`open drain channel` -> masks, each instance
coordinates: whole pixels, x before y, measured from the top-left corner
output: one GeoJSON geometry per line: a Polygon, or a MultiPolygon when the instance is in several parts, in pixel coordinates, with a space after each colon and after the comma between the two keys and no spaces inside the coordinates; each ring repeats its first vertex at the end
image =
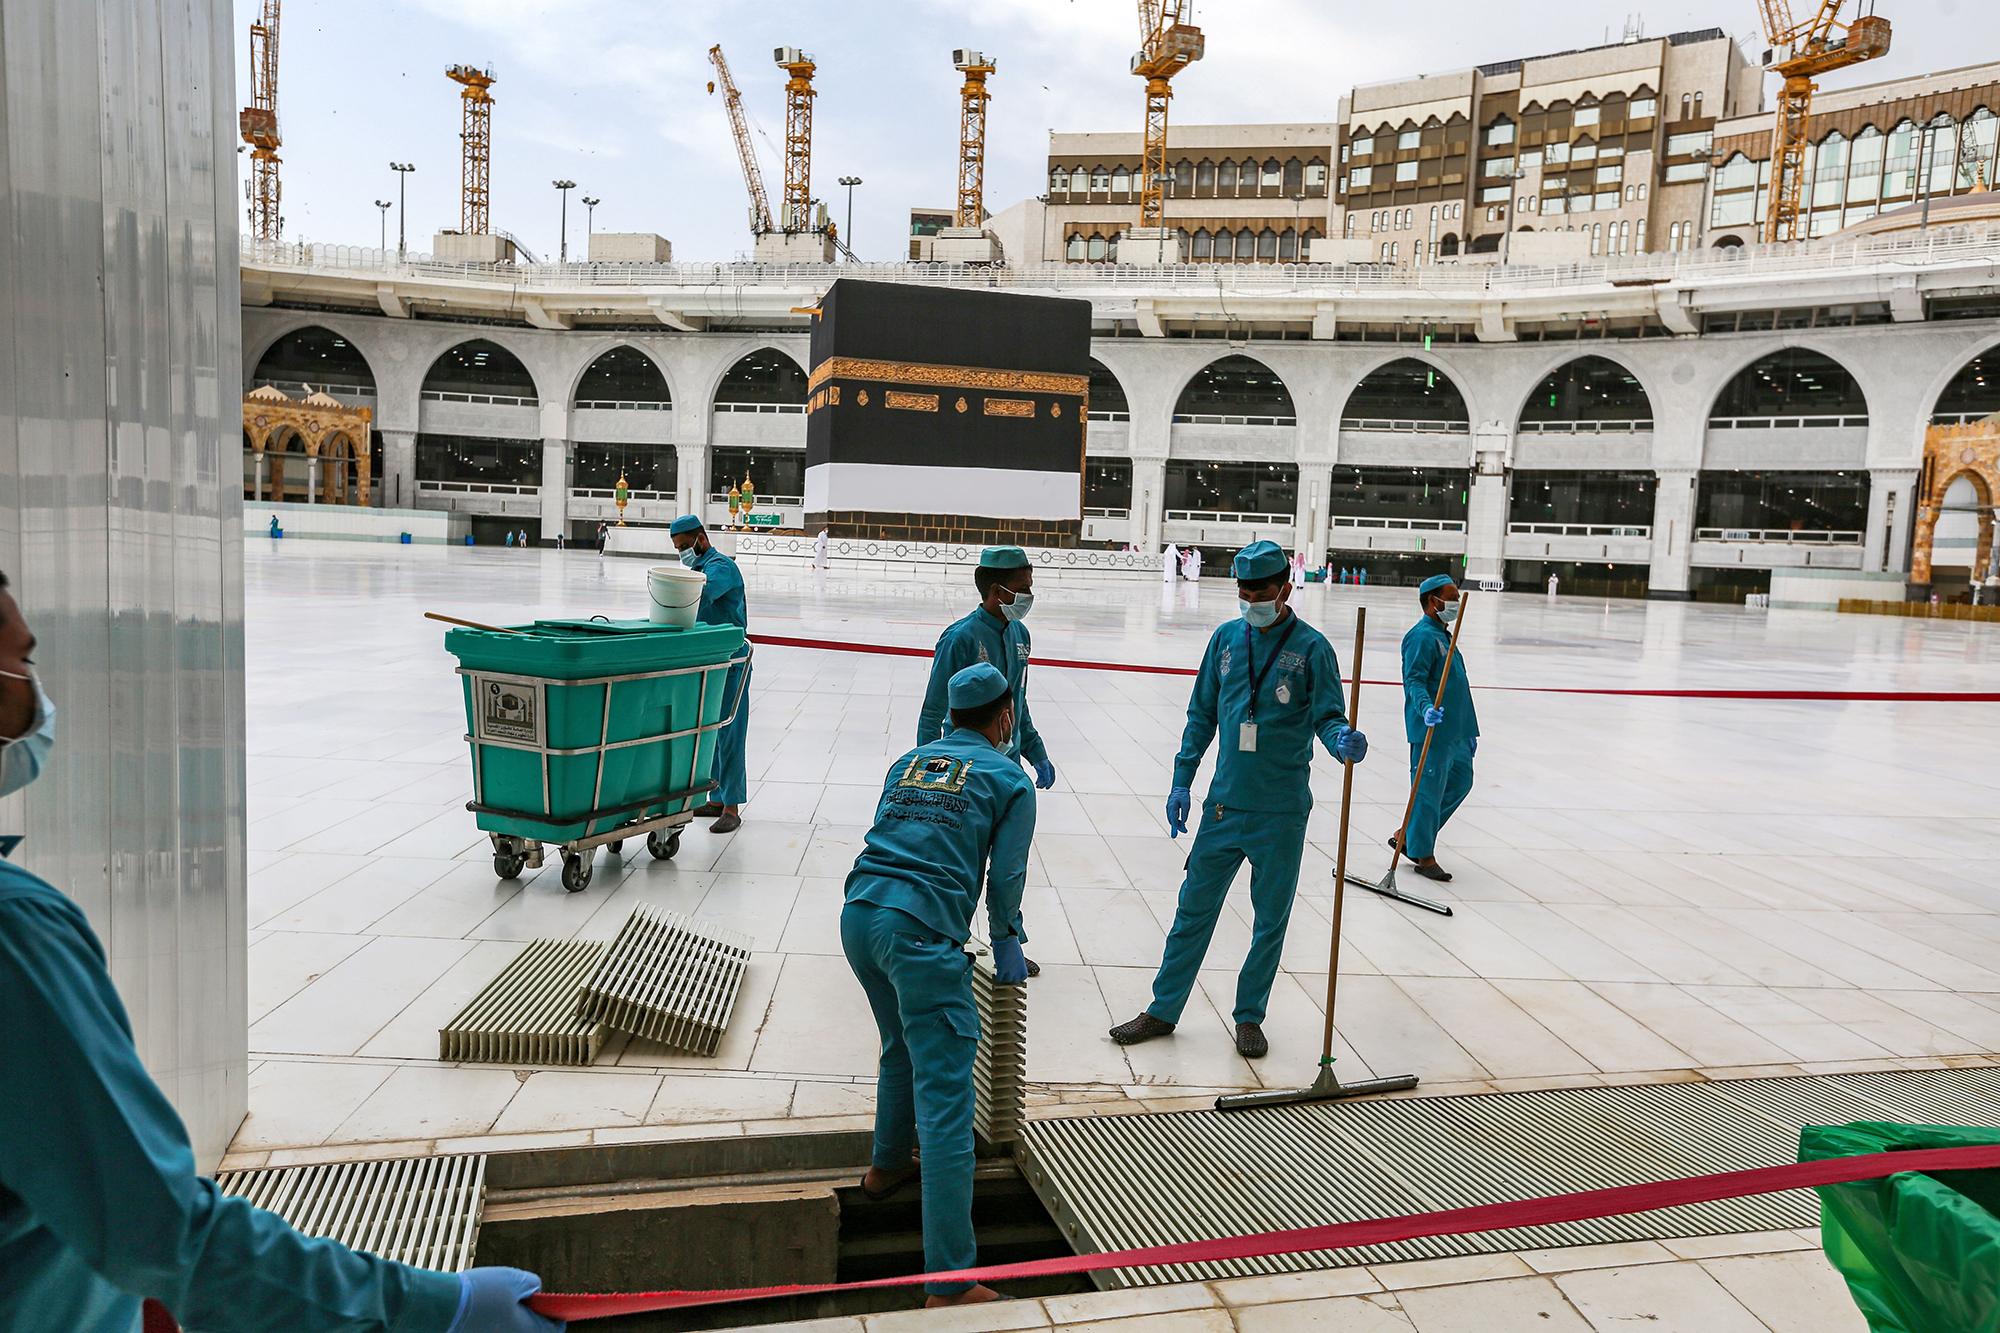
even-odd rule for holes
{"type": "MultiPolygon", "coordinates": [[[[1324,1103],[1227,1113],[1209,1111],[1036,1120],[1026,1124],[1016,1153],[1027,1180],[1079,1254],[1440,1210],[1792,1162],[1803,1125],[1878,1121],[2000,1126],[2000,1068],[1979,1068],[1735,1080],[1324,1103]]],[[[1096,1274],[1100,1287],[1129,1287],[1535,1248],[1805,1227],[1818,1224],[1818,1200],[1809,1190],[1580,1222],[1359,1248],[1096,1274]]]]}

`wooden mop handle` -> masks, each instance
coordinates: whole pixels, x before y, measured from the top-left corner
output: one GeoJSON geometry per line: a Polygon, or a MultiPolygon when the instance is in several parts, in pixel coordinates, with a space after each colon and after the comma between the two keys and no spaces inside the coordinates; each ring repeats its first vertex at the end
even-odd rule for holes
{"type": "MultiPolygon", "coordinates": [[[[1427,756],[1436,729],[1427,727],[1413,777],[1404,815],[1393,852],[1389,873],[1393,874],[1401,856],[1427,756]]],[[[1470,593],[1461,593],[1459,614],[1454,624],[1433,704],[1440,709],[1455,653],[1458,637],[1464,626],[1470,593]]]]}
{"type": "MultiPolygon", "coordinates": [[[[1333,1056],[1335,1000],[1338,980],[1349,826],[1354,768],[1353,761],[1343,762],[1343,781],[1337,842],[1332,913],[1332,935],[1329,950],[1328,987],[1323,1036],[1322,1069],[1330,1064],[1333,1056]]],[[[1357,724],[1359,695],[1361,689],[1366,609],[1362,606],[1357,612],[1352,668],[1353,674],[1347,710],[1348,725],[1353,729],[1357,724]]]]}
{"type": "Polygon", "coordinates": [[[427,611],[422,614],[427,619],[459,627],[491,632],[517,634],[523,631],[504,627],[495,626],[467,620],[434,612],[427,611]]]}

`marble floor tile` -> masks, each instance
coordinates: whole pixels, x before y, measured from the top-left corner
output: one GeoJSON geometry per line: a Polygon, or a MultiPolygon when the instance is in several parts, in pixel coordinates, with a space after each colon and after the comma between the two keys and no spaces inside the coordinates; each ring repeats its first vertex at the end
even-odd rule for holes
{"type": "Polygon", "coordinates": [[[1528,1277],[1462,1285],[1414,1289],[1397,1293],[1399,1303],[1418,1333],[1461,1333],[1472,1328],[1506,1332],[1546,1329],[1547,1333],[1591,1333],[1591,1328],[1550,1278],[1528,1277]]]}
{"type": "Polygon", "coordinates": [[[493,1126],[493,1133],[523,1133],[637,1125],[644,1121],[661,1082],[658,1075],[593,1071],[540,1071],[529,1074],[493,1126]]]}
{"type": "Polygon", "coordinates": [[[1843,1281],[1820,1252],[1802,1252],[1710,1259],[1700,1264],[1724,1289],[1774,1333],[1867,1333],[1868,1325],[1856,1307],[1843,1281]]]}
{"type": "Polygon", "coordinates": [[[1552,1280],[1595,1331],[1643,1327],[1651,1333],[1765,1333],[1766,1326],[1697,1264],[1658,1263],[1635,1267],[1600,1269],[1558,1275],[1552,1280]]]}
{"type": "Polygon", "coordinates": [[[451,1066],[407,1066],[395,1070],[333,1131],[332,1141],[347,1143],[465,1136],[488,1133],[523,1084],[513,1070],[451,1066]]]}

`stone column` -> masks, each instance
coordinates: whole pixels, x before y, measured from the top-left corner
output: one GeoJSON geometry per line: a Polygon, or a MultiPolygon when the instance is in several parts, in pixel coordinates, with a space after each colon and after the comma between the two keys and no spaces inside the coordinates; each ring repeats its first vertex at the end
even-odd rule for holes
{"type": "Polygon", "coordinates": [[[544,439],[542,443],[540,541],[552,544],[558,534],[568,534],[570,475],[569,441],[562,439],[544,439]]]}
{"type": "Polygon", "coordinates": [[[1486,422],[1477,427],[1473,441],[1473,476],[1468,501],[1464,579],[1470,583],[1504,578],[1505,546],[1510,504],[1510,480],[1508,468],[1512,440],[1510,428],[1499,422],[1486,422]]]}
{"type": "Polygon", "coordinates": [[[1133,484],[1130,504],[1129,539],[1143,551],[1156,553],[1163,544],[1163,515],[1167,459],[1162,457],[1133,457],[1133,484]]]}
{"type": "Polygon", "coordinates": [[[703,442],[684,442],[676,444],[676,490],[678,513],[699,515],[706,522],[705,506],[708,490],[710,463],[710,446],[703,442]]]}
{"type": "Polygon", "coordinates": [[[264,492],[266,469],[266,461],[264,451],[253,451],[253,494],[255,502],[262,503],[265,498],[264,492]]]}
{"type": "Polygon", "coordinates": [[[1660,600],[1690,601],[1691,545],[1694,538],[1698,471],[1691,469],[1663,469],[1658,472],[1658,484],[1652,528],[1651,559],[1648,598],[1660,600]]]}
{"type": "Polygon", "coordinates": [[[1323,560],[1329,532],[1328,505],[1332,487],[1332,464],[1303,462],[1300,466],[1295,519],[1294,549],[1305,554],[1310,566],[1323,560]]]}
{"type": "Polygon", "coordinates": [[[380,505],[387,508],[416,508],[417,481],[415,431],[385,429],[378,431],[383,447],[383,470],[379,485],[380,505]]]}
{"type": "Polygon", "coordinates": [[[307,457],[307,475],[306,504],[316,504],[319,500],[319,487],[321,472],[321,459],[315,454],[307,457]]]}
{"type": "Polygon", "coordinates": [[[1862,569],[1867,572],[1904,572],[1910,569],[1910,539],[1915,507],[1915,488],[1920,469],[1913,467],[1877,467],[1870,470],[1871,482],[1862,569]]]}

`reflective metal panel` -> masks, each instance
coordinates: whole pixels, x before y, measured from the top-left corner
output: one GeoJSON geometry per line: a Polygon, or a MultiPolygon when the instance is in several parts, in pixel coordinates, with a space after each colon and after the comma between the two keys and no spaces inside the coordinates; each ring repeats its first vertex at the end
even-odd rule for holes
{"type": "Polygon", "coordinates": [[[26,830],[18,860],[77,898],[103,940],[143,1058],[186,1119],[203,1164],[215,1163],[243,1114],[246,1084],[243,714],[238,420],[240,375],[231,18],[224,0],[8,0],[0,9],[0,210],[0,561],[42,644],[37,661],[61,711],[57,754],[42,782],[0,810],[0,832],[26,830]]]}

